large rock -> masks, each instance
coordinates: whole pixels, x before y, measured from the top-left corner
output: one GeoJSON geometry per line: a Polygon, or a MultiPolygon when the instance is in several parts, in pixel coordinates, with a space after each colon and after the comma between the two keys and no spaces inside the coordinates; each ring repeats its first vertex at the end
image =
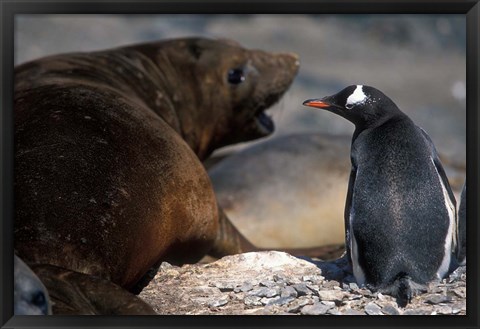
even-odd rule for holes
{"type": "Polygon", "coordinates": [[[188,265],[176,267],[164,262],[154,279],[139,296],[148,303],[160,314],[194,315],[201,314],[230,314],[245,315],[249,314],[336,315],[392,315],[425,314],[466,314],[466,282],[465,267],[461,267],[449,277],[441,282],[431,284],[426,293],[416,296],[406,308],[400,308],[393,297],[364,288],[360,288],[353,282],[344,258],[329,262],[299,259],[283,252],[270,251],[249,253],[225,257],[213,263],[188,265]]]}
{"type": "Polygon", "coordinates": [[[308,275],[323,279],[320,269],[312,263],[292,256],[282,252],[270,251],[268,252],[254,252],[225,257],[215,262],[204,265],[199,264],[176,267],[166,263],[162,264],[159,271],[153,281],[139,296],[153,306],[155,310],[162,314],[215,314],[221,311],[224,314],[246,314],[253,307],[264,306],[269,302],[281,298],[281,288],[287,286],[288,283],[302,283],[301,277],[308,275]]]}

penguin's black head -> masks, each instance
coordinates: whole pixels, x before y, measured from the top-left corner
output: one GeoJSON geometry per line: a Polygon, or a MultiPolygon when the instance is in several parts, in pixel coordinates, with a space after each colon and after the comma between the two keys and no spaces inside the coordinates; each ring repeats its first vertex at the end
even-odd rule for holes
{"type": "Polygon", "coordinates": [[[358,127],[367,127],[375,124],[395,114],[401,113],[397,106],[393,102],[390,98],[377,89],[369,86],[359,85],[350,85],[336,94],[319,99],[310,99],[303,102],[303,105],[313,107],[324,109],[337,114],[345,118],[353,123],[358,127]]]}

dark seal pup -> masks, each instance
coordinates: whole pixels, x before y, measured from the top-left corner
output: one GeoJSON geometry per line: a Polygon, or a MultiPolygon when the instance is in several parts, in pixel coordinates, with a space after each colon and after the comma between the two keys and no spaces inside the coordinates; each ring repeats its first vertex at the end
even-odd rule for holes
{"type": "Polygon", "coordinates": [[[304,105],[325,109],[341,116],[354,123],[356,129],[353,135],[351,150],[352,167],[345,210],[346,242],[355,278],[360,285],[365,284],[396,297],[399,305],[405,306],[416,291],[429,281],[443,278],[448,272],[456,239],[456,214],[454,197],[434,146],[427,133],[417,126],[382,92],[369,86],[352,85],[332,96],[305,101],[304,105]]]}
{"type": "MultiPolygon", "coordinates": [[[[164,261],[179,264],[196,261],[208,253],[218,256],[244,251],[247,244],[218,208],[212,186],[202,163],[215,149],[230,144],[265,137],[274,131],[273,121],[263,111],[278,100],[291,84],[299,68],[298,57],[290,53],[275,54],[257,50],[248,50],[233,41],[188,38],[136,45],[103,51],[52,56],[19,65],[15,70],[15,249],[28,264],[45,264],[101,278],[138,294],[155,272],[147,272],[164,261]]],[[[56,277],[58,273],[39,271],[39,275],[56,277]]],[[[103,303],[110,302],[106,293],[103,303]]]]}

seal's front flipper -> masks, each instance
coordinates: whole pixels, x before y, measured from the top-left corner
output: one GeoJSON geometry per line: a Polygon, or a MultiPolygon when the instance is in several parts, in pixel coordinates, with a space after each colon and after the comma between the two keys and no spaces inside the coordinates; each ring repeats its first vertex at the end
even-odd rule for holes
{"type": "Polygon", "coordinates": [[[219,221],[219,227],[216,238],[214,244],[212,248],[208,253],[208,255],[216,258],[220,258],[224,256],[253,251],[259,251],[260,249],[256,247],[242,235],[234,225],[230,221],[225,213],[222,208],[218,207],[219,221]]]}
{"type": "Polygon", "coordinates": [[[153,315],[157,314],[150,306],[138,297],[125,290],[119,286],[109,281],[97,277],[76,272],[50,265],[33,265],[32,268],[48,290],[52,303],[52,308],[54,316],[58,314],[67,315],[73,314],[92,315],[153,315]]]}

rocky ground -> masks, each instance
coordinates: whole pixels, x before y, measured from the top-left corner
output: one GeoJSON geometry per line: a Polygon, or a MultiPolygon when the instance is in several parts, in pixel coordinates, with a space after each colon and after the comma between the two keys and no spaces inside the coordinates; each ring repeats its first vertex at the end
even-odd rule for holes
{"type": "Polygon", "coordinates": [[[465,267],[460,267],[447,278],[440,282],[430,284],[427,291],[417,296],[404,308],[399,307],[393,297],[364,288],[359,288],[348,270],[346,261],[342,259],[330,262],[299,259],[283,252],[269,251],[270,252],[248,253],[225,257],[212,263],[188,265],[177,267],[164,262],[153,281],[139,295],[160,314],[195,315],[384,315],[466,315],[466,276],[465,267]]]}

